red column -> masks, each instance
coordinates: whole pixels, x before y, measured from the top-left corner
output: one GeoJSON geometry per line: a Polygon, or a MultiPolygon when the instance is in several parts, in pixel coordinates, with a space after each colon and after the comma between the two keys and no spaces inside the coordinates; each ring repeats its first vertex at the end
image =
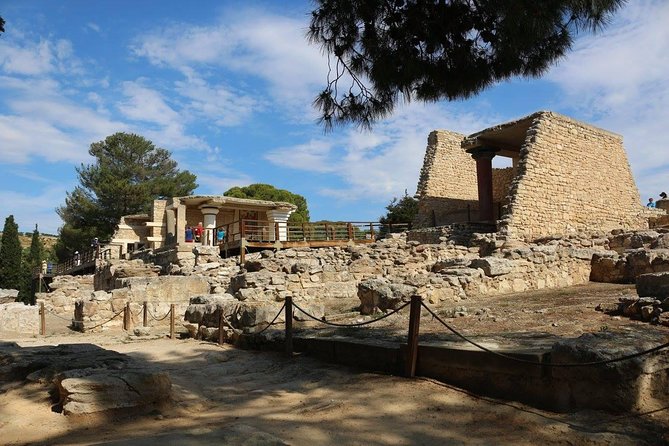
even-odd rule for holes
{"type": "Polygon", "coordinates": [[[499,149],[488,147],[477,147],[468,151],[476,161],[479,207],[479,220],[482,222],[494,222],[493,188],[492,177],[492,160],[499,149]]]}

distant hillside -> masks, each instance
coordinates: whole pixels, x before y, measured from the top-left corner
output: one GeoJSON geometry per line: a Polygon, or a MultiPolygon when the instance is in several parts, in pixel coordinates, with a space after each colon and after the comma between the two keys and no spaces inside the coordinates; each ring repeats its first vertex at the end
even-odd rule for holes
{"type": "MultiPolygon", "coordinates": [[[[57,240],[57,236],[51,235],[40,234],[40,237],[45,248],[50,248],[55,244],[57,240]]],[[[32,240],[32,233],[26,233],[29,235],[19,234],[19,240],[22,248],[29,248],[32,240]]],[[[2,234],[0,231],[0,238],[2,234]]]]}

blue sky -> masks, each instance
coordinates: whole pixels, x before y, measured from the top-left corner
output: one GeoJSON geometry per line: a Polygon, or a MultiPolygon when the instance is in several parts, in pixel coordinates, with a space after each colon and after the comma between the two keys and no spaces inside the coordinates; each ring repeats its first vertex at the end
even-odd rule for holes
{"type": "Polygon", "coordinates": [[[310,103],[324,85],[327,64],[318,47],[309,45],[304,37],[311,5],[308,1],[232,1],[26,0],[18,1],[0,0],[0,15],[8,22],[0,41],[0,220],[13,213],[22,231],[30,231],[37,222],[42,232],[55,233],[62,222],[54,211],[77,184],[75,166],[92,161],[87,152],[90,144],[118,131],[136,132],[172,152],[180,167],[197,174],[200,194],[219,194],[233,186],[263,182],[306,196],[313,219],[377,220],[392,197],[415,192],[429,131],[440,128],[469,133],[541,110],[553,110],[621,134],[643,201],[669,188],[666,142],[669,108],[669,1],[632,0],[602,34],[579,36],[572,52],[540,80],[511,79],[468,101],[406,104],[368,133],[344,127],[326,135],[316,123],[317,114],[310,103]]]}

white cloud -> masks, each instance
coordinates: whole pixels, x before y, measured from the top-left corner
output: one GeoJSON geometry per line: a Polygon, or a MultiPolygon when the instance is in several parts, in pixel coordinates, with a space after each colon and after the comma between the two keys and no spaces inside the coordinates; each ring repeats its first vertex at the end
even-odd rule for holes
{"type": "Polygon", "coordinates": [[[26,163],[32,161],[32,157],[40,157],[48,161],[62,161],[81,162],[88,158],[87,150],[90,143],[103,138],[111,133],[125,129],[126,125],[83,105],[77,103],[62,94],[60,83],[50,78],[23,78],[0,76],[0,90],[5,90],[12,96],[6,100],[6,114],[0,114],[0,159],[8,163],[26,163]]]}
{"type": "MultiPolygon", "coordinates": [[[[305,38],[306,22],[303,18],[297,19],[268,14],[261,11],[248,9],[240,12],[228,12],[214,25],[206,27],[183,24],[174,24],[170,27],[152,31],[137,39],[132,48],[134,55],[147,58],[153,65],[173,67],[188,76],[192,73],[213,67],[218,71],[227,71],[263,80],[270,95],[281,108],[297,111],[301,117],[307,115],[311,120],[314,116],[310,105],[318,90],[325,81],[327,66],[324,57],[316,46],[309,45],[305,38]]],[[[257,97],[263,96],[261,92],[255,92],[257,97]]]]}
{"type": "Polygon", "coordinates": [[[96,33],[100,33],[101,31],[101,29],[99,25],[93,22],[89,22],[84,26],[88,29],[90,29],[96,32],[96,33]]]}
{"type": "Polygon", "coordinates": [[[276,165],[293,169],[324,173],[336,171],[338,167],[332,162],[333,154],[333,142],[329,142],[324,140],[313,139],[306,143],[288,147],[282,147],[271,150],[265,156],[266,159],[276,165]]]}
{"type": "Polygon", "coordinates": [[[198,189],[198,193],[207,194],[221,194],[233,187],[237,186],[241,187],[249,185],[255,182],[252,177],[242,173],[230,173],[229,175],[223,172],[223,176],[207,174],[198,174],[197,181],[199,186],[198,189]]]}
{"type": "Polygon", "coordinates": [[[255,110],[261,107],[260,101],[221,85],[209,85],[202,79],[191,75],[187,80],[175,82],[175,89],[180,95],[189,100],[186,107],[189,113],[193,114],[202,119],[210,120],[220,126],[234,126],[242,124],[249,119],[255,110]]]}
{"type": "Polygon", "coordinates": [[[39,224],[39,229],[41,233],[45,233],[56,234],[58,229],[62,225],[62,221],[55,211],[55,207],[63,202],[63,198],[67,189],[65,185],[52,183],[37,192],[37,195],[32,195],[6,190],[0,190],[0,202],[5,203],[11,203],[11,212],[19,226],[19,231],[32,231],[35,223],[39,224]]]}
{"type": "Polygon", "coordinates": [[[41,39],[37,42],[28,40],[19,32],[14,39],[0,39],[0,70],[10,74],[37,76],[55,72],[72,74],[81,72],[81,64],[73,55],[72,45],[70,41],[62,39],[54,41],[41,39]]]}
{"type": "Polygon", "coordinates": [[[370,133],[349,129],[340,133],[334,132],[326,138],[316,139],[305,144],[274,149],[265,156],[266,160],[283,167],[312,172],[334,174],[345,184],[344,188],[322,187],[319,194],[342,200],[384,200],[402,194],[406,188],[410,194],[415,191],[419,172],[422,164],[429,132],[438,128],[445,128],[467,134],[490,125],[493,121],[490,117],[474,115],[470,113],[458,113],[456,108],[434,104],[423,104],[413,103],[399,108],[394,116],[381,122],[370,133]]]}
{"type": "Polygon", "coordinates": [[[669,3],[662,0],[639,0],[628,4],[619,14],[616,21],[602,34],[585,38],[579,41],[574,51],[549,74],[548,78],[559,85],[565,94],[564,107],[573,109],[595,124],[623,135],[629,159],[642,195],[654,196],[662,189],[669,189],[663,167],[669,167],[669,163],[664,152],[666,125],[669,120],[669,84],[666,79],[669,68],[669,26],[669,3]]]}
{"type": "Polygon", "coordinates": [[[179,121],[179,114],[168,105],[158,91],[144,86],[139,82],[128,82],[123,83],[122,87],[123,93],[126,99],[118,104],[118,108],[127,118],[138,121],[153,123],[163,126],[167,126],[179,121]]]}

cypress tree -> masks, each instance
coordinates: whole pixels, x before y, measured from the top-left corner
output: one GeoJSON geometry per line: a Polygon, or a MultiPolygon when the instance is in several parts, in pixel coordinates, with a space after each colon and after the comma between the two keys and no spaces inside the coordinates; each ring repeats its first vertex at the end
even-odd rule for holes
{"type": "Polygon", "coordinates": [[[32,273],[35,269],[39,269],[44,258],[44,248],[37,225],[36,225],[32,235],[31,244],[27,255],[24,259],[22,271],[22,282],[19,296],[19,300],[27,304],[34,304],[35,296],[35,288],[32,273]]]}
{"type": "Polygon", "coordinates": [[[1,239],[0,254],[0,288],[21,290],[23,279],[21,268],[22,254],[18,233],[18,225],[15,223],[13,214],[6,218],[1,239]]]}

